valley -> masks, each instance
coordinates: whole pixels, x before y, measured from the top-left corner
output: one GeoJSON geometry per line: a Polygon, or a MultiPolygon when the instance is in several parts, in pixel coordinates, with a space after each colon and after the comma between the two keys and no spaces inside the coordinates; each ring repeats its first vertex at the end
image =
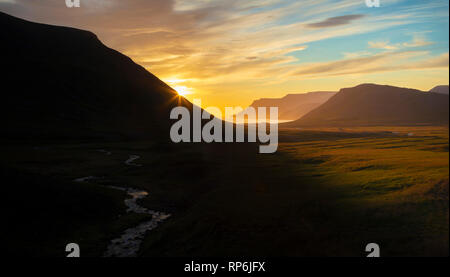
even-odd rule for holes
{"type": "MultiPolygon", "coordinates": [[[[448,255],[448,244],[443,243],[448,237],[448,127],[378,127],[346,129],[281,129],[279,149],[275,154],[257,154],[255,144],[236,144],[156,145],[145,141],[70,143],[54,143],[31,144],[27,147],[10,142],[2,143],[2,166],[21,171],[21,177],[32,176],[56,181],[52,194],[70,193],[71,197],[84,192],[83,206],[92,206],[87,210],[71,215],[71,206],[66,207],[53,197],[45,200],[50,212],[36,206],[33,213],[55,223],[49,226],[37,223],[33,228],[40,229],[39,233],[53,233],[49,239],[29,240],[34,249],[48,249],[47,255],[64,256],[64,242],[78,242],[85,257],[101,255],[111,239],[118,236],[126,229],[149,220],[147,215],[127,214],[120,191],[115,192],[103,186],[124,186],[150,191],[150,196],[136,201],[149,210],[162,210],[172,215],[168,220],[147,233],[138,256],[216,256],[236,254],[247,256],[258,254],[272,256],[363,256],[366,242],[378,242],[385,256],[418,255],[448,255]],[[71,181],[83,175],[102,176],[82,185],[69,185],[71,181]],[[139,166],[127,166],[122,162],[130,158],[130,153],[140,156],[139,166]],[[97,217],[93,210],[104,210],[112,215],[97,217]],[[56,218],[54,209],[65,213],[63,218],[56,218]],[[97,149],[112,152],[108,156],[97,149]],[[86,232],[98,234],[86,236],[86,232]],[[98,194],[93,198],[88,195],[98,194]],[[73,223],[81,220],[79,225],[73,223]]],[[[22,218],[30,217],[29,211],[18,212],[12,202],[7,212],[22,218]]],[[[17,188],[10,186],[5,192],[13,196],[17,188]]],[[[37,187],[22,186],[19,190],[34,191],[37,187]]],[[[15,228],[31,228],[28,221],[25,227],[18,223],[15,228]]],[[[16,244],[15,249],[22,252],[27,250],[16,244]]]]}
{"type": "MultiPolygon", "coordinates": [[[[6,207],[6,252],[9,256],[64,257],[67,243],[79,244],[82,257],[117,256],[162,257],[265,257],[365,256],[367,243],[378,243],[383,256],[448,256],[449,174],[449,95],[445,80],[429,91],[394,86],[365,83],[333,91],[310,92],[304,95],[289,94],[281,98],[263,98],[253,102],[254,107],[267,103],[280,109],[284,119],[296,119],[290,122],[270,125],[266,132],[248,132],[248,140],[239,130],[249,131],[249,126],[235,126],[238,134],[222,132],[223,121],[209,116],[190,121],[190,113],[204,113],[180,94],[130,58],[104,45],[94,33],[77,29],[30,22],[0,12],[1,34],[5,37],[3,65],[7,70],[3,76],[4,86],[13,88],[2,91],[0,142],[0,175],[6,207]],[[171,126],[175,131],[192,129],[193,133],[172,137],[171,126]],[[178,111],[188,115],[177,123],[178,115],[171,117],[171,111],[178,111]],[[269,147],[268,153],[260,154],[260,147],[269,147]]],[[[308,24],[314,28],[331,23],[326,20],[308,24]]],[[[320,65],[310,68],[319,73],[330,66],[320,65]]],[[[353,68],[352,63],[335,63],[353,68]]]]}

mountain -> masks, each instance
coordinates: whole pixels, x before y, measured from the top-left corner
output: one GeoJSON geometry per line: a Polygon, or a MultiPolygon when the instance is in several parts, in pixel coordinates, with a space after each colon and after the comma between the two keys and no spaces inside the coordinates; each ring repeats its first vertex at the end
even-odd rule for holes
{"type": "Polygon", "coordinates": [[[447,85],[439,85],[441,86],[437,86],[430,90],[429,92],[431,92],[443,94],[449,95],[449,86],[447,85]]]}
{"type": "Polygon", "coordinates": [[[417,90],[384,85],[368,84],[363,84],[352,88],[344,88],[319,107],[308,113],[301,118],[293,122],[287,123],[283,126],[289,127],[314,126],[359,126],[392,125],[437,125],[448,124],[449,120],[449,96],[436,93],[430,93],[417,90]]]}
{"type": "Polygon", "coordinates": [[[126,56],[105,46],[93,33],[76,29],[29,22],[0,12],[0,35],[2,39],[1,48],[3,69],[0,111],[2,127],[0,131],[3,138],[102,138],[117,137],[168,138],[170,124],[169,114],[172,107],[182,105],[192,109],[192,104],[182,98],[170,87],[126,56]]]}
{"type": "Polygon", "coordinates": [[[289,94],[281,98],[264,98],[256,100],[249,106],[255,108],[262,107],[278,107],[279,116],[278,114],[279,120],[294,120],[299,118],[310,111],[319,106],[325,102],[337,92],[320,91],[316,92],[312,92],[301,94],[289,94]]]}

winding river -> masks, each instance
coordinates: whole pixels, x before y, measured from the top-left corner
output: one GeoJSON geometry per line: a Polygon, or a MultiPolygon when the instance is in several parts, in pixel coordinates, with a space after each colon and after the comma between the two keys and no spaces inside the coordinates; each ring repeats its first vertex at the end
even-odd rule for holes
{"type": "MultiPolygon", "coordinates": [[[[145,235],[145,233],[157,227],[159,223],[167,219],[171,215],[166,213],[150,210],[138,204],[136,200],[148,197],[148,192],[133,188],[114,186],[106,186],[106,187],[126,192],[131,197],[124,200],[124,202],[127,208],[127,213],[147,214],[152,216],[152,219],[141,223],[135,227],[129,228],[124,231],[121,236],[110,241],[103,255],[105,257],[136,257],[145,235]]],[[[138,155],[130,155],[129,159],[124,163],[130,166],[140,166],[142,165],[133,163],[133,161],[140,158],[138,155]]],[[[98,177],[92,176],[89,176],[76,179],[73,181],[80,182],[86,182],[91,180],[98,179],[98,177]]]]}
{"type": "Polygon", "coordinates": [[[136,155],[131,155],[130,154],[129,159],[127,159],[124,163],[127,165],[139,167],[143,165],[139,164],[137,164],[132,162],[140,158],[140,156],[136,155]]]}

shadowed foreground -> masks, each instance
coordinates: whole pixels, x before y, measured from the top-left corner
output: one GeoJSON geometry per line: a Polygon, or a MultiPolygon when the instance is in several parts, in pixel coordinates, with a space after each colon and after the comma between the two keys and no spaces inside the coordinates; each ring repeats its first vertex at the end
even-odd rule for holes
{"type": "Polygon", "coordinates": [[[85,143],[79,142],[22,146],[11,143],[3,149],[2,165],[21,169],[14,177],[9,169],[9,180],[15,184],[5,188],[7,195],[25,195],[18,206],[12,199],[7,211],[15,220],[10,236],[12,253],[20,254],[64,256],[64,244],[71,242],[80,242],[82,256],[100,256],[105,250],[110,240],[120,236],[125,229],[146,221],[145,216],[126,214],[123,202],[125,195],[120,192],[105,189],[103,185],[116,185],[140,188],[149,192],[149,196],[137,201],[146,208],[163,211],[173,214],[168,220],[147,234],[139,254],[145,256],[213,256],[220,255],[247,256],[365,256],[364,247],[369,242],[379,243],[383,256],[423,256],[448,255],[448,129],[437,127],[407,128],[379,128],[366,129],[326,130],[283,130],[280,135],[281,142],[277,154],[258,154],[256,145],[242,144],[169,144],[165,145],[134,141],[102,143],[85,143]],[[103,177],[84,184],[70,182],[77,178],[89,175],[103,177]],[[124,163],[132,155],[140,155],[139,166],[130,166],[124,163]],[[44,188],[43,197],[33,197],[44,188]]]}

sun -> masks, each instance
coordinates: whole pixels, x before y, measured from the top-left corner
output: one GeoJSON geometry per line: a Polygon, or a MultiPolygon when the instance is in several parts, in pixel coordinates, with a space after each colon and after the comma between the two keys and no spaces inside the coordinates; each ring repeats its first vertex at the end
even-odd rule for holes
{"type": "Polygon", "coordinates": [[[171,77],[173,78],[168,78],[164,80],[167,84],[168,84],[176,91],[179,96],[183,96],[184,97],[193,93],[194,89],[181,84],[187,81],[189,80],[187,79],[179,79],[175,77],[171,77]]]}
{"type": "Polygon", "coordinates": [[[184,96],[191,94],[191,89],[185,86],[174,86],[173,89],[179,94],[177,95],[184,96]]]}

